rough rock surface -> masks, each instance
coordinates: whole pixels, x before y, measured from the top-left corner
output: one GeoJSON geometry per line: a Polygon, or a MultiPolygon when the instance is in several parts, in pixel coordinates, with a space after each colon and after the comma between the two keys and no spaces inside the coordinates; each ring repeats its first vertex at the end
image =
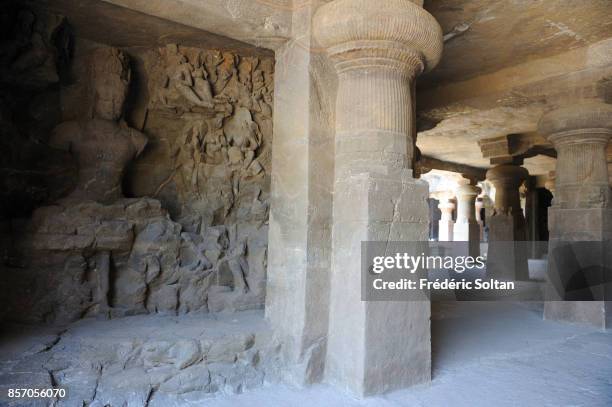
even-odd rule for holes
{"type": "Polygon", "coordinates": [[[182,225],[172,221],[156,199],[122,199],[111,205],[88,202],[66,206],[59,205],[40,208],[34,214],[31,222],[25,223],[17,241],[18,252],[24,253],[21,274],[6,273],[10,287],[8,313],[13,320],[36,322],[68,322],[102,311],[99,292],[100,252],[110,253],[110,267],[111,283],[107,295],[110,316],[115,317],[137,313],[154,312],[184,313],[198,311],[249,308],[253,292],[264,276],[249,274],[249,265],[244,258],[244,248],[227,250],[227,236],[223,228],[210,227],[201,234],[183,231],[182,225]],[[242,279],[236,285],[234,277],[242,279]],[[238,269],[241,274],[231,274],[238,269]]]}
{"type": "MultiPolygon", "coordinates": [[[[49,139],[52,145],[66,147],[79,162],[79,176],[74,176],[76,164],[60,151],[51,151],[65,162],[62,174],[71,174],[77,187],[68,197],[36,209],[31,219],[5,221],[2,225],[0,292],[7,290],[7,305],[2,312],[9,320],[35,322],[68,322],[97,312],[112,317],[147,312],[184,313],[262,308],[265,298],[272,123],[273,60],[170,45],[160,49],[139,50],[135,57],[127,52],[114,52],[138,60],[132,74],[120,76],[134,79],[124,120],[112,113],[104,123],[117,124],[126,134],[139,134],[139,155],[145,141],[139,130],[147,136],[148,144],[141,157],[127,167],[123,185],[117,185],[116,175],[106,186],[113,199],[99,199],[89,193],[75,194],[89,185],[88,173],[82,178],[83,167],[98,170],[79,158],[64,141],[75,139],[72,128],[84,128],[78,124],[91,123],[76,139],[104,136],[100,121],[82,119],[93,111],[95,117],[101,109],[123,104],[92,105],[91,94],[92,82],[81,67],[89,65],[95,74],[105,67],[90,61],[106,50],[88,42],[85,52],[78,48],[72,74],[79,79],[69,88],[62,88],[62,104],[69,114],[49,139]],[[116,199],[122,188],[128,196],[157,198],[116,199]],[[134,127],[142,105],[144,121],[134,127]]],[[[110,163],[115,151],[110,147],[103,157],[122,174],[125,162],[110,163]]],[[[68,189],[51,189],[42,201],[67,195],[68,189]]],[[[92,154],[104,150],[104,144],[80,143],[92,147],[92,154]]],[[[123,92],[117,91],[111,97],[121,97],[123,92]]]]}
{"type": "Polygon", "coordinates": [[[71,181],[69,172],[75,168],[66,168],[67,154],[50,151],[46,144],[51,128],[57,124],[60,114],[58,85],[67,61],[71,44],[66,19],[57,15],[36,15],[16,1],[4,1],[0,6],[0,90],[0,198],[0,219],[4,220],[11,217],[28,215],[34,208],[65,193],[71,181]]]}
{"type": "MultiPolygon", "coordinates": [[[[0,371],[0,405],[18,406],[7,399],[5,389],[20,384],[44,387],[54,386],[68,388],[68,396],[52,405],[71,407],[79,405],[98,406],[162,406],[183,405],[187,402],[205,399],[214,393],[238,393],[261,385],[266,381],[277,381],[277,351],[261,311],[248,311],[240,313],[216,316],[198,315],[176,317],[168,316],[135,316],[108,321],[90,319],[82,320],[65,328],[35,328],[23,326],[13,326],[9,334],[2,337],[0,371]]],[[[49,405],[52,401],[42,401],[38,404],[33,402],[25,405],[49,405]]]]}

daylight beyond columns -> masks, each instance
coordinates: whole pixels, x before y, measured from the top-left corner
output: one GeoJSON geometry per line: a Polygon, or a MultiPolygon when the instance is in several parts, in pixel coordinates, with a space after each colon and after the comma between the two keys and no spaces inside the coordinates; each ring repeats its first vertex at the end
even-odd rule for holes
{"type": "Polygon", "coordinates": [[[338,75],[338,90],[336,106],[336,135],[333,231],[333,247],[330,316],[325,380],[360,395],[375,394],[431,380],[430,305],[427,300],[416,302],[361,302],[361,241],[426,241],[428,237],[428,184],[412,177],[415,138],[414,113],[414,80],[421,72],[435,67],[441,55],[443,34],[435,19],[414,2],[406,0],[336,0],[322,6],[315,15],[314,34],[333,62],[338,75]]]}
{"type": "MultiPolygon", "coordinates": [[[[549,256],[555,256],[555,247],[563,242],[582,241],[612,241],[612,198],[609,183],[606,149],[612,135],[612,106],[602,103],[579,104],[550,112],[543,117],[539,125],[539,130],[553,144],[558,155],[556,170],[556,185],[553,206],[549,208],[549,227],[550,233],[549,256]]],[[[564,320],[591,324],[603,328],[611,326],[612,302],[605,296],[606,301],[579,302],[575,301],[553,301],[545,303],[545,319],[564,320]]]]}

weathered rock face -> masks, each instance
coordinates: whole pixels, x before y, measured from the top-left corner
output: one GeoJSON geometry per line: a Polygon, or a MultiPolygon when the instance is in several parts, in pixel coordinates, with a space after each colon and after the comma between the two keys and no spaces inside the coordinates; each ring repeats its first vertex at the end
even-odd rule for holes
{"type": "Polygon", "coordinates": [[[0,3],[0,91],[0,163],[0,221],[15,216],[26,216],[36,207],[65,193],[71,182],[70,173],[62,163],[66,161],[68,155],[52,151],[46,145],[51,129],[58,122],[60,114],[58,85],[69,55],[70,39],[65,18],[55,15],[38,15],[11,0],[0,3]]]}
{"type": "MultiPolygon", "coordinates": [[[[273,59],[240,56],[230,53],[170,45],[160,49],[119,50],[103,48],[84,53],[74,65],[97,60],[88,72],[73,67],[71,87],[61,88],[62,106],[79,107],[62,114],[67,120],[42,139],[68,152],[43,147],[59,157],[63,189],[51,185],[49,194],[32,204],[38,207],[30,220],[7,220],[2,242],[3,266],[0,288],[9,286],[5,316],[12,320],[66,322],[97,313],[115,317],[137,313],[179,313],[250,309],[264,307],[272,127],[273,59]],[[133,82],[124,116],[120,110],[131,78],[133,82]],[[114,70],[114,79],[106,73],[114,70]]],[[[17,189],[23,190],[28,183],[24,180],[17,189]]]]}
{"type": "Polygon", "coordinates": [[[174,45],[140,54],[148,80],[147,118],[143,127],[152,145],[135,166],[128,180],[134,194],[156,196],[188,233],[187,244],[195,248],[205,247],[206,258],[214,271],[214,280],[208,292],[208,308],[213,311],[228,309],[237,310],[263,306],[265,292],[272,132],[273,60],[239,56],[228,52],[207,51],[174,45]]]}
{"type": "MultiPolygon", "coordinates": [[[[12,251],[11,218],[28,216],[34,208],[67,192],[74,181],[71,166],[64,164],[70,160],[67,153],[54,151],[46,145],[51,128],[56,124],[60,116],[58,87],[68,55],[70,40],[65,19],[56,15],[37,15],[15,1],[6,1],[0,4],[0,90],[0,190],[0,299],[5,300],[13,288],[3,280],[5,265],[11,267],[19,264],[12,251]]],[[[6,307],[0,307],[0,321],[8,311],[6,307]]]]}
{"type": "MultiPolygon", "coordinates": [[[[17,253],[21,254],[23,273],[19,275],[7,272],[7,279],[13,288],[9,294],[9,313],[12,319],[28,321],[68,322],[97,312],[101,298],[98,288],[99,275],[102,271],[100,253],[110,253],[110,272],[112,279],[109,292],[105,292],[114,314],[144,312],[148,309],[157,310],[160,305],[152,298],[149,303],[147,293],[161,290],[162,281],[167,282],[178,268],[180,245],[180,226],[170,220],[158,201],[149,199],[122,199],[111,205],[105,205],[90,201],[77,204],[42,207],[35,211],[32,220],[24,225],[20,235],[16,237],[17,253]],[[155,246],[146,242],[156,238],[155,246]]],[[[178,298],[175,294],[173,300],[175,309],[178,298]]]]}
{"type": "Polygon", "coordinates": [[[57,406],[159,406],[206,405],[206,399],[215,393],[235,394],[278,379],[278,349],[260,311],[249,311],[235,315],[199,316],[135,316],[108,321],[90,319],[79,321],[62,330],[53,327],[11,326],[11,334],[3,338],[4,345],[0,351],[0,404],[13,406],[4,389],[29,385],[43,387],[60,386],[68,389],[67,397],[57,402],[57,406]]]}

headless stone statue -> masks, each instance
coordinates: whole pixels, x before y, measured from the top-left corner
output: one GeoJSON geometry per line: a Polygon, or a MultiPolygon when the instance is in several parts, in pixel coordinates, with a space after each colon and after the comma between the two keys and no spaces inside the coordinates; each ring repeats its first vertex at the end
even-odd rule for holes
{"type": "Polygon", "coordinates": [[[140,132],[127,126],[121,119],[123,107],[130,79],[130,72],[127,57],[120,50],[113,48],[100,48],[94,53],[91,70],[94,99],[93,117],[88,120],[71,121],[60,124],[53,132],[49,143],[53,147],[70,151],[78,163],[79,169],[77,188],[65,199],[71,201],[94,201],[105,204],[111,203],[123,197],[121,187],[124,171],[129,162],[140,155],[147,143],[146,137],[140,132]]]}
{"type": "MultiPolygon", "coordinates": [[[[94,101],[93,116],[87,120],[71,121],[60,124],[54,131],[50,139],[50,146],[71,152],[78,164],[79,171],[76,189],[61,203],[69,205],[87,201],[93,201],[103,204],[110,204],[122,198],[122,180],[126,166],[142,152],[147,143],[146,137],[140,132],[127,126],[121,119],[124,101],[126,97],[130,79],[130,72],[127,56],[116,48],[99,48],[93,55],[91,70],[94,101]]],[[[111,249],[98,242],[96,260],[97,282],[97,298],[100,316],[108,318],[110,311],[108,296],[110,284],[111,249]]]]}

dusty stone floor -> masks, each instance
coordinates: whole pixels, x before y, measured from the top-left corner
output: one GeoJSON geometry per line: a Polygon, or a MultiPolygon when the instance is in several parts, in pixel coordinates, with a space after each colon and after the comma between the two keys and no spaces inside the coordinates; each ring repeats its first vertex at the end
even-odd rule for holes
{"type": "Polygon", "coordinates": [[[205,405],[215,407],[225,407],[263,405],[269,406],[385,406],[441,406],[519,406],[523,407],[562,406],[612,406],[612,332],[603,332],[584,327],[541,320],[541,308],[536,304],[530,305],[510,303],[464,303],[445,303],[434,305],[433,318],[434,377],[431,385],[425,385],[364,400],[358,400],[323,385],[301,390],[280,386],[269,386],[239,395],[217,397],[205,405]]]}
{"type": "Polygon", "coordinates": [[[62,328],[17,326],[5,327],[0,340],[0,406],[146,406],[186,405],[193,400],[200,402],[215,393],[237,393],[260,386],[272,375],[275,352],[267,325],[264,320],[262,311],[247,311],[234,314],[195,314],[179,316],[134,316],[109,321],[92,319],[83,320],[62,328]],[[28,402],[5,399],[7,388],[49,388],[53,383],[68,389],[68,398],[53,402],[28,402]]]}
{"type": "Polygon", "coordinates": [[[0,337],[0,388],[18,385],[43,386],[56,382],[70,388],[69,398],[58,403],[6,404],[7,400],[0,399],[0,406],[80,406],[83,400],[93,401],[88,406],[209,406],[218,407],[263,405],[268,406],[491,406],[612,406],[612,332],[602,332],[586,327],[542,320],[540,303],[473,303],[434,302],[432,327],[434,378],[431,384],[360,401],[323,384],[302,390],[272,383],[278,380],[275,357],[277,349],[271,346],[270,333],[260,310],[235,314],[166,316],[136,316],[111,321],[85,320],[63,328],[12,327],[0,337]]]}

